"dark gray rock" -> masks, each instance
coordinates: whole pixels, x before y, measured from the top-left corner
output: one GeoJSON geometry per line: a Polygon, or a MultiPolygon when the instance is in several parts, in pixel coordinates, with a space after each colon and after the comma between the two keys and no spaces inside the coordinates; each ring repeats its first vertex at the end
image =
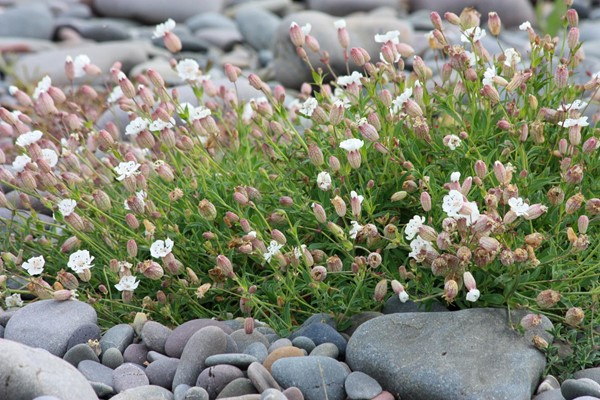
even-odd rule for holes
{"type": "Polygon", "coordinates": [[[77,367],[79,363],[84,360],[89,360],[99,362],[98,357],[92,348],[86,344],[82,343],[74,346],[67,351],[63,358],[64,360],[68,362],[75,367],[77,367]]]}
{"type": "Polygon", "coordinates": [[[448,393],[452,393],[455,399],[507,398],[514,399],[530,399],[546,364],[544,355],[528,343],[521,335],[509,328],[506,311],[498,309],[470,309],[448,313],[410,313],[386,315],[366,322],[358,328],[348,343],[346,361],[352,370],[364,372],[379,382],[384,389],[395,395],[415,400],[447,398],[448,393]]]}
{"type": "Polygon", "coordinates": [[[271,343],[271,344],[268,349],[269,354],[270,353],[276,349],[282,347],[292,346],[292,342],[290,339],[286,338],[281,338],[271,343]]]}
{"type": "Polygon", "coordinates": [[[147,360],[148,349],[145,344],[141,343],[132,343],[124,350],[123,356],[124,362],[135,363],[133,364],[143,365],[147,360]]]}
{"type": "Polygon", "coordinates": [[[150,362],[154,362],[162,359],[169,358],[171,357],[166,356],[163,354],[153,351],[149,351],[148,354],[148,361],[150,362]]]}
{"type": "Polygon", "coordinates": [[[249,5],[240,8],[236,15],[236,22],[239,30],[247,43],[257,50],[266,49],[270,49],[274,42],[275,34],[281,19],[276,15],[260,7],[249,5]],[[260,24],[256,23],[260,20],[260,24]]]}
{"type": "Polygon", "coordinates": [[[216,365],[204,369],[197,378],[196,386],[204,388],[208,393],[211,398],[216,398],[219,393],[231,382],[236,379],[244,377],[244,373],[238,368],[232,365],[216,365]]]}
{"type": "Polygon", "coordinates": [[[232,20],[226,16],[219,13],[205,12],[207,13],[203,13],[195,15],[186,20],[185,23],[192,32],[200,31],[200,30],[212,28],[229,29],[237,30],[237,24],[232,20]]]}
{"type": "Polygon", "coordinates": [[[16,342],[0,338],[0,399],[32,399],[39,396],[54,396],[62,400],[97,400],[96,394],[85,378],[72,365],[42,349],[32,348],[16,342]]]}
{"type": "Polygon", "coordinates": [[[5,9],[0,15],[0,36],[5,36],[43,39],[51,39],[54,31],[54,18],[48,7],[41,3],[30,3],[18,5],[17,7],[5,9]]]}
{"type": "Polygon", "coordinates": [[[238,351],[244,352],[247,347],[253,343],[258,342],[263,343],[267,347],[271,346],[268,339],[261,333],[256,330],[249,334],[247,334],[242,328],[230,334],[230,336],[236,343],[238,347],[238,351]]]}
{"type": "Polygon", "coordinates": [[[132,363],[124,363],[113,371],[112,375],[113,379],[113,386],[116,392],[120,393],[128,389],[149,385],[149,380],[144,371],[140,366],[132,363]]]}
{"type": "Polygon", "coordinates": [[[347,342],[343,336],[328,324],[320,323],[314,323],[304,327],[302,327],[293,333],[289,338],[293,340],[295,338],[299,336],[304,336],[310,338],[317,346],[324,343],[334,343],[338,348],[340,356],[344,356],[345,354],[347,342]]]}
{"type": "Polygon", "coordinates": [[[123,356],[119,349],[115,347],[111,347],[102,353],[102,364],[112,369],[116,369],[118,367],[123,364],[124,360],[123,356]]]}
{"type": "Polygon", "coordinates": [[[272,365],[272,374],[275,379],[284,389],[293,386],[298,387],[302,392],[306,400],[321,400],[325,398],[332,400],[344,400],[346,395],[344,387],[344,383],[348,373],[346,369],[337,361],[329,357],[310,356],[306,357],[292,357],[279,359],[272,365]]]}
{"type": "Polygon", "coordinates": [[[555,389],[551,390],[545,391],[535,396],[532,400],[565,400],[565,398],[563,397],[560,389],[555,389]]]}
{"type": "Polygon", "coordinates": [[[224,3],[223,0],[206,1],[186,0],[179,0],[174,3],[161,0],[130,0],[126,1],[116,0],[93,0],[92,5],[96,13],[103,16],[120,18],[131,19],[150,24],[156,24],[161,23],[171,18],[178,22],[184,21],[191,15],[209,12],[221,12],[224,3]]]}
{"type": "Polygon", "coordinates": [[[165,357],[165,358],[152,362],[146,368],[145,372],[151,384],[163,387],[168,389],[172,388],[173,380],[179,363],[179,359],[165,357]]]}
{"type": "Polygon", "coordinates": [[[100,328],[95,324],[87,324],[82,326],[76,331],[72,334],[67,343],[67,349],[70,349],[74,346],[78,344],[86,344],[90,340],[100,340],[100,328]]]}
{"type": "Polygon", "coordinates": [[[234,366],[242,369],[246,369],[250,364],[259,360],[255,357],[247,354],[241,353],[228,353],[226,354],[217,354],[207,357],[205,361],[205,366],[208,367],[216,366],[220,364],[225,364],[234,366]]]}
{"type": "Polygon", "coordinates": [[[574,373],[574,377],[575,379],[586,378],[591,379],[596,382],[600,384],[600,367],[596,367],[594,368],[588,368],[578,371],[574,373]]]}
{"type": "MultiPolygon", "coordinates": [[[[203,328],[210,326],[214,326],[218,327],[224,331],[224,333],[229,334],[233,331],[222,322],[209,319],[197,319],[195,320],[187,321],[174,329],[165,342],[165,354],[171,357],[179,358],[182,356],[183,350],[187,342],[196,332],[203,328]]],[[[182,100],[180,97],[180,101],[189,101],[187,100],[182,100]]]]}
{"type": "Polygon", "coordinates": [[[132,35],[129,28],[133,26],[131,22],[120,20],[96,18],[92,19],[65,18],[57,21],[57,28],[67,27],[76,31],[81,37],[99,42],[118,41],[131,39],[132,35]]]}
{"type": "Polygon", "coordinates": [[[244,37],[242,35],[237,29],[221,28],[209,28],[197,32],[194,36],[200,40],[224,51],[230,51],[235,45],[244,41],[244,37]]]}
{"type": "MultiPolygon", "coordinates": [[[[366,311],[368,312],[363,312],[353,315],[350,319],[350,323],[351,323],[350,327],[344,330],[343,333],[347,334],[347,335],[351,336],[357,328],[365,322],[374,318],[384,315],[380,312],[376,312],[366,311]]],[[[398,296],[393,296],[396,297],[398,296]]]]}
{"type": "Polygon", "coordinates": [[[368,375],[358,371],[350,373],[346,378],[344,386],[349,399],[353,400],[370,399],[378,395],[382,392],[382,387],[377,381],[368,375]]]}
{"type": "Polygon", "coordinates": [[[78,365],[77,369],[90,381],[96,382],[100,382],[108,386],[113,387],[113,370],[97,362],[90,360],[82,360],[78,365]]]}
{"type": "Polygon", "coordinates": [[[404,304],[400,301],[398,296],[391,296],[386,302],[382,310],[382,314],[404,313],[409,312],[446,312],[449,310],[441,304],[436,302],[434,302],[429,305],[427,305],[421,302],[417,303],[411,300],[407,300],[404,304]]]}
{"type": "Polygon", "coordinates": [[[265,347],[264,343],[259,342],[255,342],[246,347],[244,353],[247,354],[254,356],[261,363],[266,359],[268,355],[268,351],[266,345],[265,347]]]}
{"type": "Polygon", "coordinates": [[[250,380],[246,378],[237,378],[230,382],[220,393],[217,397],[217,399],[227,398],[232,397],[242,396],[250,394],[256,394],[258,393],[256,389],[250,380]]]}
{"type": "Polygon", "coordinates": [[[169,328],[163,325],[154,321],[147,321],[143,326],[141,332],[141,336],[143,341],[149,350],[152,350],[161,353],[165,353],[165,344],[169,336],[173,331],[169,328]]]}
{"type": "Polygon", "coordinates": [[[142,386],[133,388],[126,390],[111,398],[111,400],[174,400],[173,393],[166,389],[159,386],[150,385],[146,386],[142,386]]]}
{"type": "Polygon", "coordinates": [[[589,396],[600,397],[600,384],[591,379],[587,378],[580,378],[578,379],[568,379],[563,382],[561,386],[561,392],[563,396],[566,400],[572,400],[578,397],[585,396],[589,396]]]}
{"type": "Polygon", "coordinates": [[[68,301],[42,300],[37,302],[28,304],[19,310],[11,317],[6,326],[4,337],[30,346],[42,348],[57,356],[61,357],[66,353],[68,341],[73,334],[84,325],[97,323],[96,311],[88,304],[80,301],[68,301]]]}
{"type": "Polygon", "coordinates": [[[129,345],[133,342],[134,332],[133,328],[127,324],[119,324],[112,327],[104,333],[100,341],[102,352],[104,352],[109,348],[114,347],[118,349],[122,354],[129,345]]]}

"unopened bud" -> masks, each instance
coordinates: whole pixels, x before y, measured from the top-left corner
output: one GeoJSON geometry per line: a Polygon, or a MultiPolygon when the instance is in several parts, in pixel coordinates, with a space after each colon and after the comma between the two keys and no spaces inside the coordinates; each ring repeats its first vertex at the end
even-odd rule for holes
{"type": "Polygon", "coordinates": [[[378,302],[379,302],[383,301],[387,292],[387,280],[385,279],[381,279],[377,284],[374,291],[374,300],[378,302]]]}
{"type": "Polygon", "coordinates": [[[215,207],[209,200],[205,199],[204,199],[199,202],[198,209],[199,212],[202,217],[208,220],[213,220],[215,219],[217,215],[217,211],[215,207]]]}
{"type": "Polygon", "coordinates": [[[581,325],[585,316],[585,315],[582,309],[578,307],[572,307],[567,310],[567,311],[565,315],[565,322],[569,325],[575,327],[581,325]]]}
{"type": "Polygon", "coordinates": [[[489,12],[488,15],[488,30],[489,28],[491,34],[496,37],[500,34],[501,28],[501,22],[500,18],[496,12],[489,12]]]}

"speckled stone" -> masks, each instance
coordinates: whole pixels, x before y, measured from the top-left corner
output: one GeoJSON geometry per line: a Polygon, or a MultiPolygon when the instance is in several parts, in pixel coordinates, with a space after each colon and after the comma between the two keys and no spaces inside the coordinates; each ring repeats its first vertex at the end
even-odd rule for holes
{"type": "Polygon", "coordinates": [[[113,386],[116,392],[119,393],[129,389],[148,385],[150,384],[149,380],[144,371],[140,366],[130,363],[124,363],[113,371],[113,386]]]}
{"type": "Polygon", "coordinates": [[[370,376],[359,371],[354,371],[347,376],[344,384],[347,395],[349,399],[353,400],[370,399],[378,395],[382,392],[382,388],[380,384],[370,376]]]}
{"type": "Polygon", "coordinates": [[[218,354],[207,357],[205,361],[205,366],[210,367],[215,366],[221,364],[226,364],[238,367],[238,368],[245,369],[254,362],[259,360],[255,357],[247,354],[241,353],[230,353],[228,354],[218,354]]]}
{"type": "Polygon", "coordinates": [[[116,347],[111,347],[106,350],[102,355],[102,364],[112,369],[115,369],[121,365],[124,361],[123,355],[121,353],[116,347]]]}
{"type": "Polygon", "coordinates": [[[134,332],[133,328],[129,325],[125,324],[119,324],[112,327],[104,333],[100,341],[102,352],[104,352],[109,348],[114,347],[118,349],[122,354],[129,344],[133,343],[134,332]]]}
{"type": "Polygon", "coordinates": [[[206,368],[200,373],[197,380],[196,386],[204,388],[208,393],[211,398],[216,398],[223,389],[231,382],[236,379],[244,377],[244,373],[238,368],[232,365],[218,365],[206,368]]]}

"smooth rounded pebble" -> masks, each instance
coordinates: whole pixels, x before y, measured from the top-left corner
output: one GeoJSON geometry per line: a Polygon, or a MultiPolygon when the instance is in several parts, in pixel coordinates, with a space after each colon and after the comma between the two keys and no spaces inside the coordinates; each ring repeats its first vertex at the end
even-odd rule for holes
{"type": "Polygon", "coordinates": [[[346,339],[335,329],[326,323],[317,322],[301,328],[295,332],[289,337],[293,340],[296,336],[305,336],[311,339],[317,346],[323,343],[334,343],[338,348],[340,356],[344,356],[345,354],[347,343],[346,339]]]}
{"type": "Polygon", "coordinates": [[[234,366],[245,369],[254,362],[259,360],[255,357],[247,354],[241,353],[231,353],[227,354],[218,354],[207,357],[205,361],[205,366],[210,367],[215,366],[221,364],[226,364],[234,366]]]}
{"type": "Polygon", "coordinates": [[[339,355],[339,349],[335,344],[331,343],[322,343],[313,349],[310,354],[312,356],[323,356],[332,358],[337,359],[339,355]]]}
{"type": "Polygon", "coordinates": [[[111,398],[111,400],[174,400],[174,396],[173,393],[166,389],[159,386],[149,385],[147,386],[142,386],[129,389],[122,392],[111,398]]]}
{"type": "Polygon", "coordinates": [[[188,389],[185,393],[184,398],[184,400],[209,400],[210,398],[209,394],[204,388],[195,386],[197,387],[192,387],[188,389]]]}
{"type": "Polygon", "coordinates": [[[143,365],[147,360],[148,349],[145,344],[141,343],[132,343],[124,350],[123,356],[124,362],[128,362],[143,365]]]}
{"type": "Polygon", "coordinates": [[[256,342],[251,344],[245,349],[244,354],[248,354],[254,356],[258,361],[262,363],[266,358],[268,355],[268,350],[266,346],[262,343],[260,342],[256,342]]]}
{"type": "Polygon", "coordinates": [[[236,343],[238,347],[238,351],[244,352],[247,347],[253,343],[257,342],[261,342],[268,348],[270,344],[269,340],[261,333],[256,330],[254,330],[251,334],[247,334],[244,329],[240,329],[230,334],[230,336],[236,343]]]}
{"type": "Polygon", "coordinates": [[[96,354],[92,348],[86,344],[77,344],[68,350],[64,356],[63,359],[71,364],[76,367],[81,361],[86,360],[91,360],[96,362],[100,362],[96,354]]]}
{"type": "Polygon", "coordinates": [[[185,395],[187,391],[192,386],[185,384],[179,384],[173,391],[174,396],[174,400],[183,400],[185,399],[185,395]]]}
{"type": "Polygon", "coordinates": [[[286,396],[280,391],[276,389],[268,389],[261,393],[261,400],[288,400],[286,396]]]}
{"type": "Polygon", "coordinates": [[[283,393],[286,397],[289,400],[304,400],[304,396],[300,389],[296,387],[292,386],[287,388],[283,391],[283,393]]]}
{"type": "Polygon", "coordinates": [[[591,396],[600,397],[600,384],[588,378],[581,378],[579,379],[568,379],[563,382],[561,386],[561,392],[566,400],[572,400],[578,397],[585,396],[591,396]]]}
{"type": "Polygon", "coordinates": [[[115,394],[114,392],[114,388],[105,384],[101,382],[98,382],[90,381],[90,384],[99,398],[103,398],[109,395],[115,394]]]}
{"type": "Polygon", "coordinates": [[[227,335],[234,331],[223,322],[207,319],[196,319],[194,320],[188,321],[176,327],[166,340],[165,345],[165,354],[171,357],[181,358],[185,347],[187,343],[193,335],[201,329],[210,326],[217,327],[224,331],[227,335]]]}
{"type": "Polygon", "coordinates": [[[273,377],[269,371],[261,364],[256,361],[249,366],[247,371],[247,375],[257,389],[261,393],[266,390],[272,388],[279,390],[281,387],[273,377]]]}
{"type": "Polygon", "coordinates": [[[303,336],[298,336],[292,341],[292,345],[299,348],[304,349],[309,355],[316,346],[315,344],[310,338],[303,336]]]}
{"type": "Polygon", "coordinates": [[[223,364],[209,367],[204,369],[197,378],[196,386],[204,388],[208,393],[211,398],[216,398],[219,393],[231,382],[236,379],[244,377],[244,373],[238,368],[232,365],[227,365],[223,364]]]}
{"type": "Polygon", "coordinates": [[[228,384],[219,394],[218,399],[221,399],[229,397],[235,397],[247,395],[258,394],[257,390],[250,380],[246,378],[237,378],[228,384]]]}
{"type": "Polygon", "coordinates": [[[102,355],[102,364],[112,369],[116,369],[118,367],[123,364],[124,360],[122,353],[116,347],[111,347],[106,350],[102,355]]]}
{"type": "Polygon", "coordinates": [[[77,369],[90,381],[100,382],[108,386],[113,387],[113,370],[104,365],[94,361],[88,360],[82,360],[78,365],[77,369]]]}
{"type": "Polygon", "coordinates": [[[100,334],[101,332],[99,327],[95,324],[85,324],[77,329],[69,338],[67,344],[67,349],[71,349],[73,347],[78,344],[86,344],[90,340],[99,340],[101,336],[100,334]]]}
{"type": "Polygon", "coordinates": [[[280,359],[284,358],[293,357],[304,357],[305,355],[304,350],[291,346],[282,347],[275,350],[269,354],[263,363],[264,367],[271,373],[271,367],[273,363],[280,359]]]}
{"type": "Polygon", "coordinates": [[[172,388],[172,383],[179,364],[179,359],[166,357],[150,363],[151,364],[146,367],[145,372],[151,384],[163,387],[168,389],[172,388]]]}
{"type": "Polygon", "coordinates": [[[124,363],[113,371],[113,386],[116,392],[119,393],[129,389],[142,386],[146,386],[150,384],[149,380],[143,369],[137,365],[130,363],[124,363]]]}
{"type": "Polygon", "coordinates": [[[100,341],[102,352],[105,352],[108,348],[115,347],[123,354],[128,345],[129,345],[133,342],[134,334],[134,328],[127,324],[119,324],[108,329],[102,337],[100,341]]]}
{"type": "Polygon", "coordinates": [[[378,395],[382,392],[382,388],[380,384],[370,376],[359,371],[353,371],[346,378],[344,385],[348,398],[352,400],[370,399],[378,395]]]}
{"type": "Polygon", "coordinates": [[[278,348],[292,346],[292,341],[286,338],[282,338],[275,341],[270,345],[268,349],[269,353],[277,349],[278,348]]]}
{"type": "Polygon", "coordinates": [[[165,344],[169,336],[173,331],[169,328],[161,324],[154,321],[147,321],[143,326],[141,332],[141,336],[144,343],[148,349],[161,353],[165,354],[165,344]]]}

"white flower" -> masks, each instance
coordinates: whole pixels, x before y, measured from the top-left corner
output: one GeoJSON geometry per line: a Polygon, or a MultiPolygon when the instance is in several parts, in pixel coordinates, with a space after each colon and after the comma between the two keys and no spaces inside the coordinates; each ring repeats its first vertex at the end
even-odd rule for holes
{"type": "Polygon", "coordinates": [[[176,26],[176,24],[174,20],[169,18],[168,20],[163,23],[156,25],[155,30],[153,34],[153,38],[159,38],[164,37],[167,33],[172,31],[176,26]]]}
{"type": "Polygon", "coordinates": [[[524,31],[532,29],[531,23],[528,21],[526,21],[519,25],[519,30],[524,31]]]}
{"type": "Polygon", "coordinates": [[[52,168],[57,165],[58,161],[58,156],[56,152],[54,150],[50,149],[41,149],[42,157],[48,164],[51,168],[52,168]]]}
{"type": "Polygon", "coordinates": [[[309,23],[308,23],[301,27],[302,32],[306,35],[307,35],[311,32],[312,28],[312,25],[309,23]]]}
{"type": "Polygon", "coordinates": [[[478,41],[486,37],[486,31],[477,26],[471,28],[469,28],[464,31],[461,35],[461,42],[468,43],[472,40],[474,42],[478,41]]]}
{"type": "Polygon", "coordinates": [[[32,162],[31,158],[26,155],[20,155],[16,157],[12,164],[12,166],[16,172],[22,172],[25,168],[28,163],[32,162]]]}
{"type": "Polygon", "coordinates": [[[43,271],[45,263],[45,260],[43,256],[36,256],[38,257],[33,257],[28,259],[27,261],[22,264],[22,268],[23,268],[32,276],[41,274],[43,271]]]}
{"type": "Polygon", "coordinates": [[[356,239],[357,234],[363,229],[363,226],[361,225],[356,221],[351,221],[352,228],[350,229],[349,233],[349,237],[352,239],[356,239]]]}
{"type": "Polygon", "coordinates": [[[118,166],[113,169],[119,176],[116,178],[119,182],[126,178],[135,175],[139,173],[138,170],[141,165],[133,161],[127,162],[121,162],[118,166]]]}
{"type": "Polygon", "coordinates": [[[457,135],[451,134],[453,135],[446,135],[443,139],[443,141],[444,145],[448,147],[449,149],[453,151],[457,149],[461,145],[462,141],[457,135]]]}
{"type": "Polygon", "coordinates": [[[69,256],[68,267],[72,269],[75,273],[81,273],[90,268],[93,267],[92,261],[95,259],[90,254],[88,250],[79,250],[69,256]]]}
{"type": "Polygon", "coordinates": [[[115,288],[120,291],[133,291],[138,287],[139,283],[134,276],[128,275],[124,275],[126,276],[122,276],[118,284],[115,284],[115,288]]]}
{"type": "Polygon", "coordinates": [[[311,116],[318,105],[318,101],[314,98],[310,97],[302,104],[300,108],[300,112],[309,117],[311,116]]]}
{"type": "Polygon", "coordinates": [[[47,92],[51,85],[52,84],[51,79],[48,75],[46,75],[39,81],[33,94],[32,97],[35,100],[37,100],[40,94],[43,93],[47,92]]]}
{"type": "Polygon", "coordinates": [[[493,67],[488,67],[484,73],[484,77],[482,81],[483,86],[484,85],[490,85],[490,87],[493,83],[493,78],[498,75],[497,74],[495,67],[491,66],[493,67]]]}
{"type": "Polygon", "coordinates": [[[11,96],[15,96],[16,93],[20,91],[20,90],[17,86],[11,85],[9,87],[9,93],[11,96]]]}
{"type": "Polygon", "coordinates": [[[203,82],[206,80],[210,79],[210,76],[202,74],[196,61],[192,59],[186,59],[179,61],[176,67],[176,70],[180,78],[185,81],[196,82],[203,82]]]}
{"type": "Polygon", "coordinates": [[[176,123],[174,119],[175,118],[171,118],[169,122],[163,121],[163,120],[159,118],[159,119],[155,120],[149,125],[149,129],[152,131],[161,131],[166,128],[173,128],[176,123]]]}
{"type": "Polygon", "coordinates": [[[399,39],[400,33],[398,30],[392,30],[394,31],[389,31],[384,34],[376,34],[374,37],[375,42],[380,43],[386,43],[390,40],[393,44],[397,44],[399,43],[399,39]]]}
{"type": "Polygon", "coordinates": [[[409,254],[409,257],[413,258],[419,262],[423,261],[426,253],[430,251],[435,251],[431,243],[431,242],[425,240],[420,237],[421,236],[417,236],[411,241],[410,246],[412,250],[409,254]]]}
{"type": "Polygon", "coordinates": [[[460,172],[454,172],[452,173],[451,174],[450,181],[453,182],[459,182],[461,174],[460,172]]]}
{"type": "Polygon", "coordinates": [[[59,210],[63,217],[65,217],[73,213],[77,205],[76,201],[72,199],[62,199],[58,204],[58,210],[59,210]]]}
{"type": "Polygon", "coordinates": [[[42,138],[43,134],[42,132],[38,130],[34,130],[34,131],[27,132],[22,134],[17,138],[16,143],[18,146],[25,147],[31,144],[36,142],[42,138]]]}
{"type": "Polygon", "coordinates": [[[332,186],[332,181],[331,177],[329,173],[325,171],[323,171],[318,174],[317,179],[317,185],[321,190],[325,191],[329,190],[332,186]]]}
{"type": "Polygon", "coordinates": [[[120,86],[116,85],[113,89],[110,95],[108,96],[107,101],[110,104],[117,102],[117,101],[124,96],[123,92],[120,86]]]}
{"type": "Polygon", "coordinates": [[[339,19],[334,22],[334,27],[337,29],[342,29],[346,27],[346,23],[345,19],[339,19]]]}
{"type": "Polygon", "coordinates": [[[148,128],[148,122],[145,118],[141,117],[138,117],[133,120],[129,122],[125,129],[125,134],[128,135],[135,137],[140,133],[148,128]]]}
{"type": "Polygon", "coordinates": [[[339,147],[349,152],[359,150],[364,145],[364,141],[355,138],[351,138],[343,141],[340,143],[339,147]]]}
{"type": "Polygon", "coordinates": [[[74,69],[74,74],[75,78],[77,78],[85,76],[86,74],[85,68],[89,65],[91,64],[91,62],[90,58],[86,55],[79,55],[74,59],[73,63],[74,69]]]}
{"type": "Polygon", "coordinates": [[[15,293],[5,298],[5,304],[7,308],[23,307],[23,302],[19,293],[15,293]]]}
{"type": "Polygon", "coordinates": [[[337,81],[336,81],[338,85],[344,87],[354,83],[358,85],[361,85],[361,79],[363,76],[360,72],[356,71],[354,71],[351,75],[339,76],[338,75],[337,81]]]}
{"type": "Polygon", "coordinates": [[[577,126],[584,127],[589,125],[588,121],[587,123],[588,116],[584,116],[576,119],[568,118],[564,121],[562,121],[558,122],[558,125],[563,127],[566,128],[577,126]]]}
{"type": "Polygon", "coordinates": [[[472,201],[474,202],[468,202],[466,203],[467,209],[471,211],[471,212],[467,214],[463,213],[460,214],[460,216],[466,219],[466,225],[469,226],[476,222],[479,218],[480,217],[480,213],[476,202],[472,201]]]}
{"type": "Polygon", "coordinates": [[[465,54],[468,56],[469,60],[469,65],[471,66],[475,66],[477,63],[477,56],[475,53],[467,51],[465,51],[465,54]]]}
{"type": "Polygon", "coordinates": [[[475,302],[479,299],[480,295],[480,291],[477,289],[473,289],[469,290],[466,296],[466,300],[470,302],[475,302]]]}
{"type": "Polygon", "coordinates": [[[351,200],[357,199],[358,203],[358,204],[362,204],[363,200],[364,200],[364,196],[360,195],[358,195],[356,191],[351,191],[351,200]]]}
{"type": "Polygon", "coordinates": [[[425,221],[425,218],[417,215],[416,215],[406,224],[405,231],[405,236],[406,240],[412,240],[418,233],[420,227],[424,225],[425,221]]]}
{"type": "Polygon", "coordinates": [[[503,64],[509,67],[514,63],[518,63],[522,60],[518,52],[513,48],[507,48],[504,52],[505,59],[503,64]]]}
{"type": "MultiPolygon", "coordinates": [[[[565,104],[561,106],[558,110],[561,111],[580,110],[586,108],[588,104],[587,102],[578,99],[571,103],[565,104]]],[[[587,116],[586,118],[585,116],[586,120],[587,122],[587,116]]]]}
{"type": "Polygon", "coordinates": [[[167,256],[172,251],[174,243],[169,237],[165,241],[161,240],[157,240],[150,246],[151,256],[155,258],[161,258],[167,256]]]}
{"type": "Polygon", "coordinates": [[[407,292],[406,291],[402,291],[398,294],[400,302],[405,303],[409,298],[409,296],[407,292]]]}
{"type": "Polygon", "coordinates": [[[463,206],[465,202],[464,196],[457,190],[450,190],[448,195],[444,196],[443,201],[442,207],[449,217],[460,217],[459,211],[463,206]]]}
{"type": "Polygon", "coordinates": [[[396,114],[400,112],[403,106],[413,94],[413,89],[411,88],[406,88],[401,95],[397,96],[392,102],[392,106],[390,110],[392,114],[396,114]]]}
{"type": "MultiPolygon", "coordinates": [[[[147,197],[147,193],[143,190],[139,190],[141,191],[136,192],[136,196],[141,202],[142,206],[145,206],[145,201],[147,197]]],[[[124,200],[124,206],[125,210],[130,210],[130,208],[127,203],[127,200],[124,200]]]]}
{"type": "Polygon", "coordinates": [[[278,252],[279,252],[283,245],[274,240],[272,240],[269,245],[267,249],[267,252],[263,254],[264,257],[266,262],[270,262],[271,258],[278,252]]]}
{"type": "Polygon", "coordinates": [[[525,203],[521,197],[517,198],[510,198],[508,202],[511,209],[517,216],[522,216],[526,215],[529,208],[529,204],[525,203]]]}
{"type": "Polygon", "coordinates": [[[189,120],[192,121],[196,120],[200,120],[207,117],[211,115],[211,110],[206,107],[202,106],[197,107],[189,108],[188,107],[189,113],[189,120]]]}

